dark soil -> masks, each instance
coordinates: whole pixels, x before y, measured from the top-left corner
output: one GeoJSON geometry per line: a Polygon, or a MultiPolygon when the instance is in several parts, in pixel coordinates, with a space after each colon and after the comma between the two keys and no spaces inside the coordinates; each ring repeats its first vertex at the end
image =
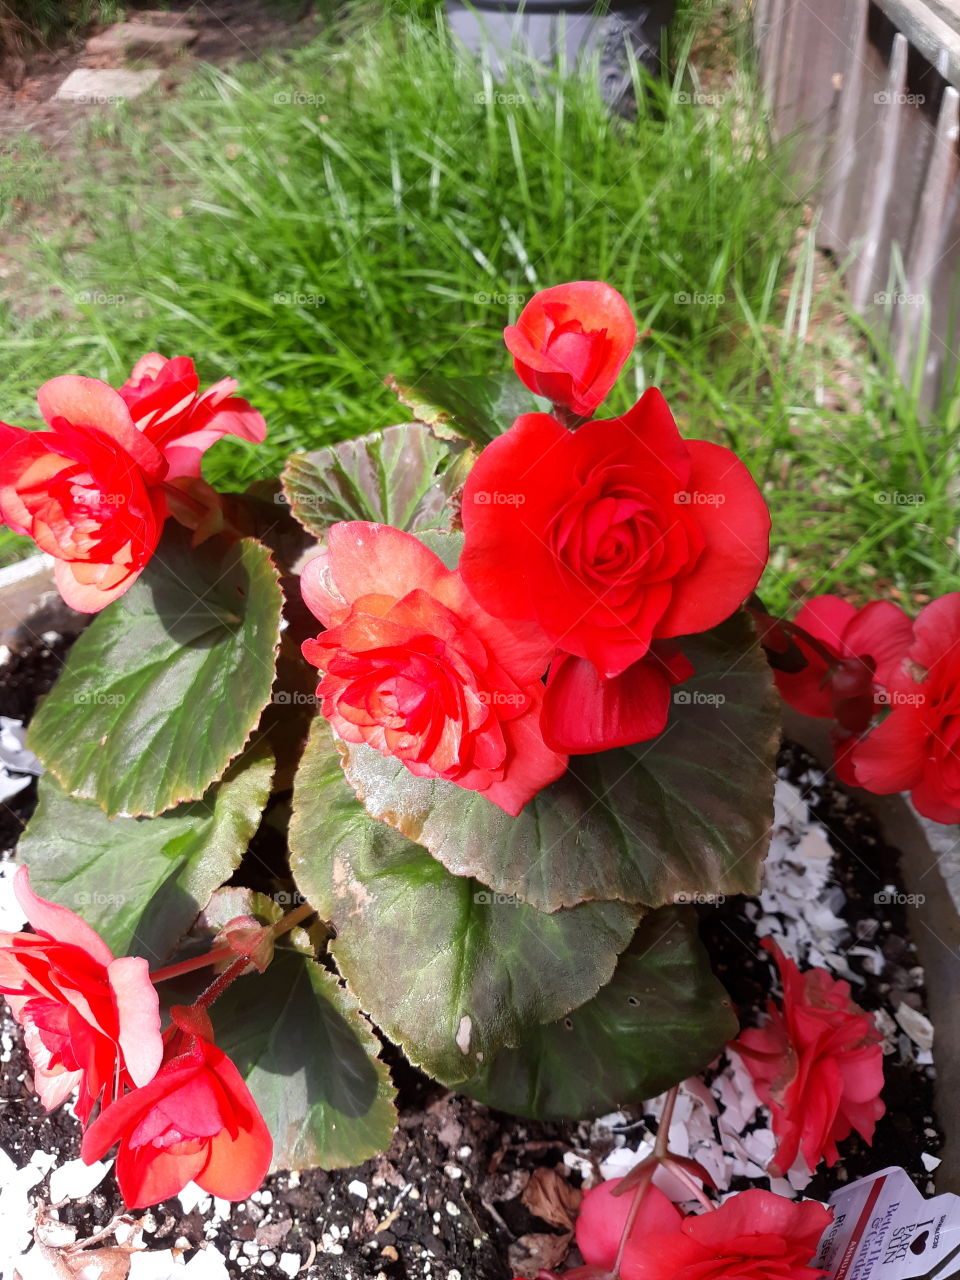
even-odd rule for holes
{"type": "MultiPolygon", "coordinates": [[[[298,1256],[303,1280],[507,1280],[513,1275],[534,1273],[537,1265],[560,1265],[570,1232],[531,1211],[532,1191],[543,1178],[575,1207],[584,1163],[597,1165],[613,1145],[613,1136],[583,1124],[538,1124],[505,1116],[441,1088],[412,1068],[392,1046],[386,1054],[399,1090],[400,1124],[388,1152],[354,1170],[273,1175],[251,1201],[232,1206],[224,1219],[208,1208],[187,1213],[176,1199],[133,1217],[142,1223],[146,1248],[180,1248],[189,1254],[207,1240],[217,1245],[234,1277],[282,1277],[281,1254],[298,1256]]],[[[838,852],[834,872],[847,897],[843,912],[855,937],[879,940],[889,964],[879,977],[868,973],[856,996],[868,1008],[895,1006],[899,998],[923,1007],[904,907],[876,903],[874,896],[888,884],[898,884],[896,851],[884,846],[870,818],[797,747],[786,745],[781,756],[781,773],[800,787],[838,852]]],[[[937,1150],[940,1136],[932,1112],[932,1068],[917,1067],[905,1045],[904,1052],[886,1059],[886,1113],[871,1149],[855,1138],[844,1144],[840,1165],[818,1174],[806,1193],[824,1199],[841,1183],[890,1164],[902,1164],[925,1191],[930,1181],[919,1155],[937,1150]]],[[[67,1109],[47,1115],[33,1095],[29,1061],[17,1026],[3,1013],[3,1074],[0,1083],[0,1145],[21,1168],[38,1149],[56,1154],[58,1166],[79,1156],[79,1126],[67,1109]]],[[[746,1021],[755,1019],[773,987],[773,973],[744,912],[744,898],[703,909],[703,933],[717,969],[746,1021]]],[[[25,720],[59,671],[68,641],[38,641],[16,652],[0,670],[0,713],[25,720]]],[[[111,1172],[92,1194],[59,1207],[59,1220],[76,1226],[79,1241],[91,1236],[124,1211],[111,1172]]],[[[4,848],[10,848],[36,801],[32,785],[0,813],[4,848]]],[[[32,1193],[49,1205],[49,1178],[32,1193]]]]}

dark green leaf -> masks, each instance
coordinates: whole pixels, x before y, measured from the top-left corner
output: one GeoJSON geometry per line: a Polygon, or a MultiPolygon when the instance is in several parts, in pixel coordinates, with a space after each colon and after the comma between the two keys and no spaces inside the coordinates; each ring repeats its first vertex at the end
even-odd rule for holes
{"type": "Polygon", "coordinates": [[[233,1060],[248,1084],[274,1138],[273,1168],[342,1168],[362,1163],[388,1146],[396,1120],[393,1090],[386,1067],[377,1059],[378,1043],[353,999],[344,991],[337,978],[313,960],[294,950],[279,950],[265,974],[251,974],[236,981],[212,1007],[218,1043],[233,1060]]]}
{"type": "Polygon", "coordinates": [[[508,430],[518,415],[549,409],[548,403],[529,392],[512,371],[499,374],[470,375],[450,378],[428,375],[412,380],[389,377],[386,382],[419,421],[431,425],[439,431],[451,432],[470,440],[481,447],[500,434],[508,430]]]}
{"type": "Polygon", "coordinates": [[[544,911],[595,899],[620,899],[656,907],[691,896],[759,891],[759,868],[769,842],[776,747],[779,739],[779,707],[768,668],[748,620],[741,614],[713,632],[682,641],[697,675],[676,690],[668,728],[656,739],[616,751],[573,758],[567,774],[534,797],[514,819],[481,795],[444,780],[417,778],[400,763],[365,746],[342,746],[345,774],[371,814],[391,823],[409,838],[426,846],[454,875],[475,876],[501,894],[514,894],[544,911]]]}
{"type": "Polygon", "coordinates": [[[71,795],[94,800],[109,814],[155,815],[184,800],[199,799],[243,747],[270,695],[281,615],[281,595],[277,574],[266,548],[249,538],[232,544],[216,537],[192,549],[189,534],[171,522],[152,561],[132,589],[98,616],[71,649],[64,671],[34,717],[28,741],[49,770],[71,795]]]}
{"type": "Polygon", "coordinates": [[[273,758],[262,755],[237,762],[201,800],[185,803],[155,818],[108,818],[96,804],[66,796],[49,775],[40,780],[38,807],[18,845],[19,857],[29,866],[32,887],[38,894],[73,909],[98,930],[114,953],[144,956],[153,968],[166,961],[214,892],[234,872],[256,829],[270,792],[273,758]]]}
{"type": "Polygon", "coordinates": [[[619,1106],[653,1097],[706,1067],[737,1032],[737,1020],[723,988],[713,975],[697,932],[695,911],[688,907],[667,907],[642,921],[633,942],[620,960],[613,980],[593,999],[558,1022],[532,1030],[520,1049],[505,1049],[462,1090],[503,1111],[544,1119],[558,1117],[580,1118],[610,1112],[619,1106]]]}
{"type": "Polygon", "coordinates": [[[330,727],[318,716],[297,777],[290,834],[291,866],[301,891],[338,932],[331,951],[363,1008],[415,1063],[450,1085],[465,1079],[504,1044],[517,1044],[530,1025],[554,1019],[592,997],[613,973],[617,955],[631,939],[639,913],[622,903],[594,902],[550,915],[491,892],[473,879],[452,876],[422,848],[367,815],[344,780],[330,727]]]}
{"type": "Polygon", "coordinates": [[[282,479],[284,492],[295,517],[309,531],[321,539],[329,526],[340,521],[361,520],[387,524],[405,530],[435,528],[449,522],[453,514],[447,500],[463,484],[473,457],[462,441],[441,440],[428,426],[418,422],[398,425],[305,454],[294,454],[287,462],[282,479]]]}

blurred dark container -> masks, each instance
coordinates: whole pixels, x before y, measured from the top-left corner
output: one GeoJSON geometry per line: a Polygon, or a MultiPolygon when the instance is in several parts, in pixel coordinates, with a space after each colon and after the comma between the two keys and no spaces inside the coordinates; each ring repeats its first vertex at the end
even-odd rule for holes
{"type": "Polygon", "coordinates": [[[631,47],[637,60],[654,75],[660,73],[663,36],[674,15],[677,0],[618,0],[598,5],[595,0],[476,0],[468,5],[459,0],[446,0],[447,18],[453,34],[473,53],[486,53],[495,76],[502,76],[504,61],[514,48],[544,63],[561,63],[572,70],[585,58],[599,54],[601,86],[606,102],[616,108],[631,91],[627,48],[631,47]]]}

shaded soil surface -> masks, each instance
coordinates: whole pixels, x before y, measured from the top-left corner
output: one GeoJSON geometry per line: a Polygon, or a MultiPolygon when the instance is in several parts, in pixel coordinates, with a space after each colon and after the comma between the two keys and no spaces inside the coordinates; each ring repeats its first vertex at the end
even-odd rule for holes
{"type": "MultiPolygon", "coordinates": [[[[586,1123],[538,1124],[505,1116],[434,1085],[389,1048],[387,1054],[400,1094],[400,1125],[388,1152],[354,1170],[273,1175],[248,1202],[230,1206],[213,1201],[187,1211],[178,1199],[129,1216],[142,1246],[192,1253],[207,1241],[217,1246],[233,1276],[272,1277],[296,1274],[308,1280],[503,1280],[562,1263],[581,1185],[616,1143],[610,1129],[586,1123]]],[[[904,907],[876,903],[875,895],[897,880],[897,852],[884,846],[871,820],[821,773],[805,752],[788,744],[781,754],[781,773],[800,787],[839,853],[834,871],[846,897],[841,911],[855,936],[879,944],[888,963],[882,974],[867,973],[858,997],[869,1008],[894,1008],[900,998],[923,1007],[904,907]]],[[[920,1155],[936,1151],[939,1141],[932,1106],[932,1068],[915,1065],[906,1046],[902,1055],[887,1060],[886,1111],[871,1150],[855,1138],[844,1144],[840,1164],[819,1174],[806,1193],[825,1199],[839,1184],[892,1163],[903,1165],[925,1192],[931,1189],[920,1155]]],[[[67,1108],[47,1116],[32,1093],[30,1067],[19,1030],[4,1012],[0,1090],[0,1146],[20,1169],[39,1151],[54,1153],[58,1167],[79,1155],[79,1126],[67,1108]]],[[[754,1021],[771,991],[773,973],[744,909],[751,900],[735,899],[703,910],[703,931],[719,976],[727,985],[745,1021],[754,1021]]],[[[47,637],[14,654],[0,670],[0,714],[29,719],[38,694],[48,688],[59,670],[67,642],[47,637]]],[[[92,1193],[58,1206],[59,1222],[74,1225],[82,1241],[124,1214],[112,1171],[92,1193]]],[[[2,812],[5,858],[33,806],[33,785],[2,812]]],[[[50,1207],[48,1176],[32,1190],[33,1199],[50,1207]]],[[[629,1118],[646,1115],[643,1106],[624,1110],[629,1118]]]]}

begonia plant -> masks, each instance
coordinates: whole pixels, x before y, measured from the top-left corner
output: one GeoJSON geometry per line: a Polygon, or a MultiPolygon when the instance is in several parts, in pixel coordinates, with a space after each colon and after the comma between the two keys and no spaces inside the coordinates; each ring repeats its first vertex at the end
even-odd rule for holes
{"type": "MultiPolygon", "coordinates": [[[[757,890],[771,824],[780,692],[803,711],[835,719],[845,776],[877,791],[910,789],[920,810],[943,822],[960,818],[959,594],[930,604],[914,625],[894,605],[814,601],[794,621],[771,618],[755,593],[767,561],[770,515],[747,466],[725,445],[682,435],[661,392],[649,387],[625,414],[597,416],[632,352],[636,331],[628,303],[608,284],[577,281],[538,293],[505,333],[517,372],[448,380],[389,378],[410,420],[290,458],[280,480],[218,495],[201,477],[201,454],[225,435],[261,442],[267,424],[228,378],[203,392],[191,359],[144,355],[122,387],[72,373],[39,389],[45,431],[0,425],[0,515],[50,556],[64,601],[91,618],[30,725],[29,742],[47,770],[19,850],[18,898],[33,930],[0,937],[0,987],[24,1028],[42,1101],[52,1107],[78,1087],[86,1160],[118,1146],[118,1180],[130,1206],[158,1201],[192,1180],[226,1198],[247,1196],[270,1167],[340,1167],[363,1162],[391,1140],[394,1092],[373,1027],[437,1080],[511,1113],[582,1117],[655,1095],[705,1067],[738,1032],[737,1018],[698,938],[696,903],[757,890]]],[[[781,1124],[781,1161],[868,1129],[876,1115],[873,1040],[839,988],[806,988],[785,964],[786,1007],[740,1041],[781,1124]],[[788,1066],[799,1054],[828,1082],[844,1077],[837,1106],[812,1116],[788,1066]],[[820,1001],[823,1027],[804,1029],[805,1010],[820,1001]],[[853,1057],[825,1058],[821,1036],[853,1057]]],[[[813,1214],[762,1213],[785,1250],[784,1277],[805,1266],[813,1214]]],[[[694,1273],[722,1227],[660,1223],[694,1273]]]]}

